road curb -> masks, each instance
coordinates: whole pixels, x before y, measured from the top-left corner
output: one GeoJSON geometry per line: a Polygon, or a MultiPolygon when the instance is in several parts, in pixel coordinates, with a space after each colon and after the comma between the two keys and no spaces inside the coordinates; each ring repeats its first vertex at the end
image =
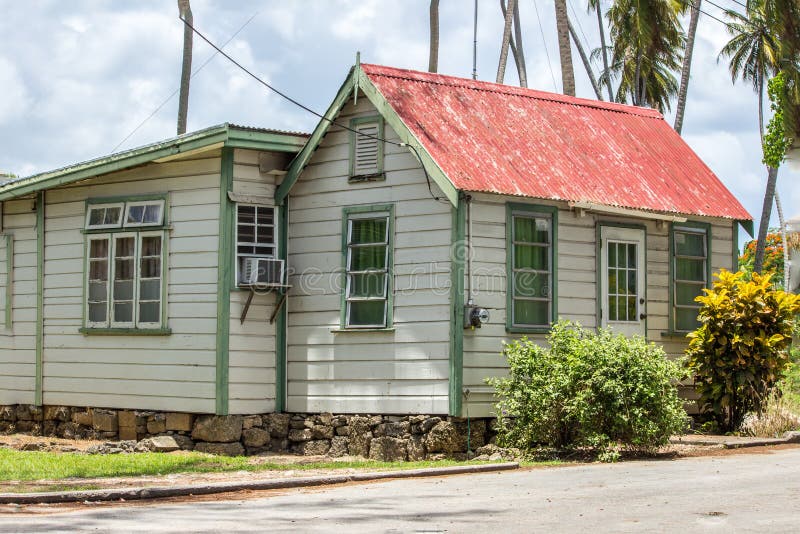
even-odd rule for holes
{"type": "Polygon", "coordinates": [[[735,449],[752,447],[769,446],[800,443],[800,431],[790,431],[778,438],[753,438],[749,437],[745,438],[737,436],[732,437],[722,436],[711,436],[707,438],[700,437],[688,439],[684,441],[681,437],[675,437],[670,439],[670,443],[675,444],[679,444],[703,446],[711,446],[716,445],[721,446],[726,449],[735,449]]]}
{"type": "Polygon", "coordinates": [[[352,474],[297,478],[290,478],[235,482],[227,482],[191,485],[146,487],[60,492],[26,493],[22,494],[6,493],[0,494],[0,504],[48,504],[59,503],[154,499],[161,498],[233,492],[245,490],[265,490],[298,488],[388,479],[433,477],[458,474],[481,473],[519,469],[519,464],[515,462],[508,463],[429,468],[372,473],[368,472],[352,474]]]}

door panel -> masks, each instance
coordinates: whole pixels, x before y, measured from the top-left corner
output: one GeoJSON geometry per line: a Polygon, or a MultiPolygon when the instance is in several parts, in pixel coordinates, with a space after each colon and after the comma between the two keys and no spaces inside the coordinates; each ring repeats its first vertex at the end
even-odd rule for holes
{"type": "Polygon", "coordinates": [[[606,226],[601,226],[600,233],[601,245],[600,256],[600,271],[597,275],[601,285],[601,316],[600,324],[629,336],[646,334],[646,294],[645,233],[643,229],[606,226]]]}

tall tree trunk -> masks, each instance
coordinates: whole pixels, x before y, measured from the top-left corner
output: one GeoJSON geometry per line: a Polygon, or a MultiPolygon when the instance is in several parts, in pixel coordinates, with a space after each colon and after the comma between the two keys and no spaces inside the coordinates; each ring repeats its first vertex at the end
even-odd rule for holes
{"type": "Polygon", "coordinates": [[[178,0],[179,11],[181,18],[185,21],[184,28],[183,55],[179,100],[179,104],[177,124],[177,134],[180,135],[186,132],[188,109],[189,92],[191,73],[193,38],[193,18],[189,0],[178,0]]]}
{"type": "Polygon", "coordinates": [[[772,208],[773,200],[775,193],[778,169],[770,167],[768,169],[768,176],[758,233],[753,271],[760,274],[762,271],[766,244],[766,240],[772,208]]]}
{"type": "Polygon", "coordinates": [[[691,10],[691,14],[686,46],[683,61],[681,76],[674,127],[678,134],[681,134],[687,98],[694,43],[702,0],[694,0],[691,10]]]}
{"type": "Polygon", "coordinates": [[[575,86],[574,71],[572,61],[568,15],[567,11],[566,0],[554,0],[559,49],[559,53],[561,66],[563,93],[570,96],[575,96],[575,86]]]}
{"type": "Polygon", "coordinates": [[[591,66],[591,64],[579,40],[571,21],[568,20],[569,31],[573,41],[578,51],[585,69],[589,78],[598,100],[603,100],[601,89],[593,72],[591,66]]]}
{"type": "Polygon", "coordinates": [[[438,72],[439,31],[439,0],[431,0],[429,12],[430,22],[429,60],[428,71],[434,73],[438,72]]]}
{"type": "Polygon", "coordinates": [[[634,87],[632,99],[633,99],[633,105],[637,106],[641,106],[643,101],[642,94],[643,90],[641,86],[643,85],[641,77],[642,51],[638,49],[635,68],[634,81],[634,87]]]}
{"type": "Polygon", "coordinates": [[[600,35],[602,56],[604,69],[604,73],[606,74],[606,85],[607,85],[609,101],[613,102],[614,100],[610,74],[608,76],[609,70],[608,53],[606,43],[605,32],[600,3],[600,0],[595,5],[598,22],[598,26],[600,35]]]}
{"type": "Polygon", "coordinates": [[[514,55],[521,87],[528,88],[527,78],[527,74],[524,54],[521,27],[519,11],[519,2],[515,2],[513,14],[514,19],[515,43],[514,55]]]}
{"type": "Polygon", "coordinates": [[[496,82],[498,84],[503,83],[511,38],[513,22],[513,14],[517,1],[518,0],[508,0],[508,6],[505,15],[505,20],[503,36],[501,46],[496,82]]]}
{"type": "Polygon", "coordinates": [[[784,273],[783,282],[785,291],[789,291],[791,278],[790,280],[789,255],[789,250],[787,246],[787,229],[779,193],[776,188],[774,195],[775,204],[778,215],[780,227],[780,231],[782,242],[784,266],[784,273]]]}

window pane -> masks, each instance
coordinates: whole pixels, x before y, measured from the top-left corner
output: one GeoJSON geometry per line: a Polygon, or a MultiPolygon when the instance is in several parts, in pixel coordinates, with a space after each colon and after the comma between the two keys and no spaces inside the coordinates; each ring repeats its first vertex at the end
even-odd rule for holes
{"type": "Polygon", "coordinates": [[[117,238],[116,243],[115,257],[118,258],[130,257],[134,256],[135,246],[135,241],[134,237],[127,237],[123,238],[117,238]]]}
{"type": "Polygon", "coordinates": [[[255,242],[255,226],[241,225],[241,223],[238,227],[238,241],[241,243],[251,243],[255,242]]]}
{"type": "Polygon", "coordinates": [[[123,322],[133,322],[133,305],[130,301],[125,303],[114,303],[114,322],[122,323],[123,322]]]}
{"type": "Polygon", "coordinates": [[[132,223],[137,224],[142,222],[145,210],[145,206],[141,205],[136,206],[129,206],[128,211],[127,223],[132,223]]]}
{"type": "Polygon", "coordinates": [[[609,313],[609,321],[615,321],[619,320],[619,315],[617,305],[617,297],[612,295],[608,297],[609,313]]]}
{"type": "Polygon", "coordinates": [[[385,269],[386,255],[386,245],[373,246],[350,247],[350,262],[349,271],[361,271],[371,269],[385,269]]]}
{"type": "Polygon", "coordinates": [[[150,204],[145,207],[143,219],[143,223],[148,224],[160,224],[161,220],[162,204],[150,204]]]}
{"type": "Polygon", "coordinates": [[[687,280],[704,282],[706,278],[706,264],[705,260],[699,259],[676,258],[676,271],[675,278],[678,280],[687,280]]]}
{"type": "Polygon", "coordinates": [[[514,268],[519,269],[531,269],[549,271],[548,258],[548,251],[547,247],[532,245],[514,245],[514,268]]]}
{"type": "Polygon", "coordinates": [[[704,286],[699,284],[675,282],[675,305],[686,305],[699,307],[699,303],[695,302],[694,298],[703,294],[702,290],[704,286]]]}
{"type": "Polygon", "coordinates": [[[513,314],[514,324],[521,325],[545,325],[549,324],[549,311],[550,303],[547,301],[534,301],[513,299],[513,314]]]}
{"type": "Polygon", "coordinates": [[[636,248],[637,248],[635,244],[627,244],[627,268],[636,268],[636,263],[637,255],[636,248]]]}
{"type": "Polygon", "coordinates": [[[617,267],[625,267],[627,264],[627,249],[625,245],[617,242],[617,267]]]}
{"type": "Polygon", "coordinates": [[[156,323],[160,322],[160,302],[148,302],[146,303],[141,303],[139,307],[139,323],[156,323]]]}
{"type": "MultiPolygon", "coordinates": [[[[608,272],[608,294],[615,294],[617,290],[617,270],[612,268],[608,272]]],[[[615,248],[617,247],[612,247],[615,248]]]]}
{"type": "Polygon", "coordinates": [[[142,256],[161,256],[161,236],[147,236],[142,238],[142,256]]]}
{"type": "Polygon", "coordinates": [[[160,300],[160,280],[142,280],[140,283],[140,293],[139,297],[141,301],[156,300],[160,300]]]}
{"type": "Polygon", "coordinates": [[[108,261],[104,260],[100,261],[94,260],[90,262],[90,267],[89,280],[108,281],[108,261]]]}
{"type": "Polygon", "coordinates": [[[694,233],[675,232],[675,253],[678,255],[705,257],[706,255],[705,244],[705,238],[704,234],[694,233]]]}
{"type": "Polygon", "coordinates": [[[105,215],[103,224],[108,225],[118,225],[120,221],[121,215],[121,207],[111,207],[105,209],[105,215]]]}
{"type": "Polygon", "coordinates": [[[90,258],[107,258],[108,254],[108,245],[109,241],[106,239],[101,240],[90,240],[90,258]]]}
{"type": "Polygon", "coordinates": [[[114,281],[114,301],[127,301],[133,299],[133,281],[114,281]]]}
{"type": "Polygon", "coordinates": [[[687,308],[676,308],[675,310],[676,330],[681,331],[687,331],[694,330],[701,325],[697,319],[698,312],[697,309],[687,308]]]}
{"type": "Polygon", "coordinates": [[[350,312],[349,321],[349,325],[355,326],[374,325],[385,325],[385,319],[384,317],[386,300],[377,300],[375,301],[356,301],[348,303],[350,312]]]}
{"type": "Polygon", "coordinates": [[[615,267],[617,264],[617,244],[609,241],[608,246],[608,267],[615,267]]]}
{"type": "Polygon", "coordinates": [[[257,233],[256,242],[261,244],[266,243],[274,243],[274,227],[270,226],[267,227],[261,226],[257,228],[257,233]]]}
{"type": "Polygon", "coordinates": [[[636,297],[627,297],[627,321],[638,321],[638,317],[636,316],[637,306],[636,301],[636,297]]]}
{"type": "Polygon", "coordinates": [[[134,273],[134,262],[132,258],[128,259],[119,259],[115,260],[115,267],[114,280],[129,280],[133,279],[134,273]]]}
{"type": "Polygon", "coordinates": [[[514,296],[548,298],[550,293],[549,284],[549,275],[544,273],[518,272],[513,273],[514,281],[514,296]]]}
{"type": "Polygon", "coordinates": [[[386,273],[367,273],[363,274],[348,275],[350,276],[349,296],[354,297],[382,297],[385,295],[386,281],[386,273]]]}
{"type": "Polygon", "coordinates": [[[624,270],[617,270],[617,280],[618,284],[617,289],[617,295],[623,295],[627,294],[627,279],[625,273],[627,272],[624,270]]]}
{"type": "Polygon", "coordinates": [[[91,302],[107,302],[107,284],[104,282],[89,282],[89,293],[88,300],[91,302]]]}
{"type": "Polygon", "coordinates": [[[242,224],[255,224],[255,206],[238,205],[238,222],[242,224]]]}
{"type": "Polygon", "coordinates": [[[544,243],[550,243],[550,220],[543,218],[526,217],[520,216],[514,216],[514,241],[519,242],[544,243]]]}
{"type": "Polygon", "coordinates": [[[637,295],[637,289],[636,274],[637,274],[635,270],[631,270],[627,272],[627,277],[628,281],[627,281],[629,293],[633,295],[637,295]]]}
{"type": "Polygon", "coordinates": [[[274,222],[274,209],[270,208],[262,207],[257,210],[257,224],[262,225],[272,225],[274,222]]]}
{"type": "Polygon", "coordinates": [[[159,278],[161,274],[160,269],[161,260],[159,256],[155,258],[148,258],[142,259],[141,264],[140,278],[159,278]]]}
{"type": "Polygon", "coordinates": [[[382,243],[386,241],[386,237],[387,221],[385,217],[378,219],[355,219],[351,220],[351,228],[350,243],[354,244],[365,243],[382,243]]]}
{"type": "Polygon", "coordinates": [[[105,208],[90,208],[89,225],[91,226],[104,225],[105,208]]]}
{"type": "Polygon", "coordinates": [[[107,303],[90,303],[88,306],[88,321],[95,323],[102,323],[106,321],[107,303]]]}

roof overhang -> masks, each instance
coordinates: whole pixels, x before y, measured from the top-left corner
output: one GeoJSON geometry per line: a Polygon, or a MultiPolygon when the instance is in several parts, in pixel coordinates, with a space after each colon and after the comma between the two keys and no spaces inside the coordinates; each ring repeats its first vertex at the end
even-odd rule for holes
{"type": "Polygon", "coordinates": [[[127,169],[149,163],[161,163],[198,153],[225,147],[296,153],[306,144],[307,136],[294,133],[261,130],[236,126],[225,123],[156,143],[69,166],[59,169],[8,182],[0,186],[0,201],[11,199],[38,191],[72,183],[105,174],[127,169]]]}
{"type": "Polygon", "coordinates": [[[405,144],[420,162],[428,176],[434,181],[453,206],[457,206],[459,192],[446,175],[380,92],[359,65],[355,65],[342,85],[332,103],[318,124],[307,143],[290,164],[285,178],[275,193],[275,202],[280,205],[288,195],[292,187],[318,147],[343,108],[353,95],[357,97],[359,88],[397,135],[401,143],[405,144]]]}

